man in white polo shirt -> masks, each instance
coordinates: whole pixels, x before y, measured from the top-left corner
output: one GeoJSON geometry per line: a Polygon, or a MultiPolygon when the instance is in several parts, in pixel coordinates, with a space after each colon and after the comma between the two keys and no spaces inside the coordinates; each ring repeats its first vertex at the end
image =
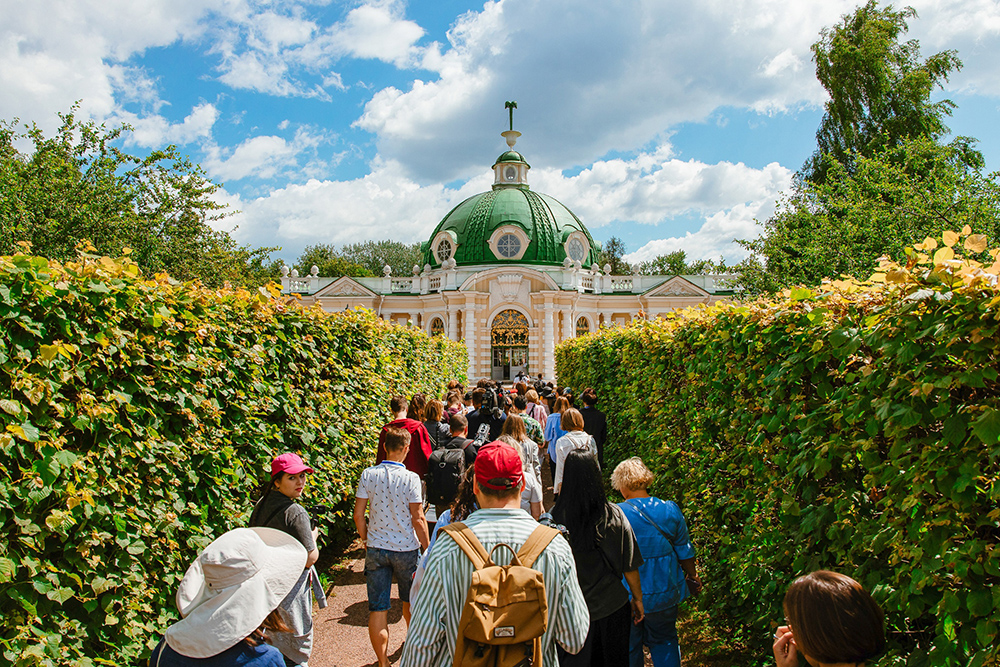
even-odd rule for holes
{"type": "Polygon", "coordinates": [[[388,615],[392,577],[395,572],[405,620],[410,621],[409,591],[417,566],[420,546],[426,550],[429,540],[428,528],[422,508],[421,480],[417,474],[406,469],[403,463],[408,453],[411,435],[405,428],[388,425],[384,430],[386,459],[362,473],[357,490],[354,520],[359,533],[366,546],[365,570],[369,607],[369,636],[380,667],[388,666],[388,615]],[[368,510],[367,524],[365,518],[366,506],[368,510]]]}

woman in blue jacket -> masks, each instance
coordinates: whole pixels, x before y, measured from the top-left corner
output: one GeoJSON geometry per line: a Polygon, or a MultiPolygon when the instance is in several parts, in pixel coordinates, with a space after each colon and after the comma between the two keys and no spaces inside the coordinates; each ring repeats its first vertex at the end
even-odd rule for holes
{"type": "Polygon", "coordinates": [[[688,594],[697,595],[703,586],[695,570],[695,550],[691,544],[685,520],[677,504],[650,496],[647,490],[655,477],[637,456],[618,464],[612,475],[612,485],[626,500],[619,505],[628,519],[644,559],[639,572],[644,601],[645,618],[631,629],[629,655],[631,667],[641,667],[643,663],[643,645],[648,647],[655,667],[680,667],[680,652],[675,624],[679,604],[688,594]]]}

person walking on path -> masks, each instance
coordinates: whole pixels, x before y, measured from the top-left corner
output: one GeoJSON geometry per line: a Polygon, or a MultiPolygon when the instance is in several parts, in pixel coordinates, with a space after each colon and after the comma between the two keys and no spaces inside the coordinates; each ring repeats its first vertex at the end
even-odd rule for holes
{"type": "Polygon", "coordinates": [[[432,449],[440,449],[451,437],[448,423],[442,422],[444,414],[444,406],[442,402],[436,399],[432,399],[426,405],[423,412],[423,423],[429,435],[431,443],[432,449]]]}
{"type": "Polygon", "coordinates": [[[182,619],[167,628],[162,641],[151,651],[148,667],[285,667],[285,661],[278,649],[265,643],[265,632],[288,631],[278,610],[281,602],[296,584],[306,566],[308,552],[296,538],[275,528],[236,528],[222,535],[205,548],[184,575],[175,597],[182,619]]]}
{"type": "Polygon", "coordinates": [[[645,619],[631,628],[629,651],[630,667],[643,667],[643,645],[649,648],[654,667],[680,667],[681,659],[676,623],[679,603],[689,595],[698,595],[703,587],[696,571],[695,556],[684,517],[676,503],[649,496],[648,489],[655,477],[638,456],[621,462],[615,469],[611,478],[612,485],[625,499],[619,506],[629,521],[643,557],[639,572],[644,604],[645,619]]]}
{"type": "Polygon", "coordinates": [[[411,583],[418,564],[420,547],[427,549],[429,542],[428,527],[424,516],[420,478],[403,466],[411,440],[410,433],[401,427],[390,426],[385,429],[386,460],[363,471],[358,486],[354,511],[354,520],[359,534],[366,547],[365,571],[369,606],[369,636],[380,667],[389,666],[387,651],[389,642],[388,619],[392,578],[396,575],[404,619],[409,623],[410,617],[409,596],[411,583]],[[367,523],[364,514],[368,507],[367,523]]]}
{"type": "Polygon", "coordinates": [[[553,481],[554,494],[558,495],[561,489],[564,472],[564,463],[568,454],[575,450],[588,450],[597,458],[597,450],[594,438],[583,430],[584,426],[583,418],[580,412],[574,408],[568,408],[561,414],[561,428],[566,434],[558,438],[555,446],[556,454],[556,463],[553,481]]]}
{"type": "Polygon", "coordinates": [[[573,450],[566,456],[564,482],[568,492],[560,495],[552,511],[553,518],[567,528],[580,582],[590,613],[590,628],[585,644],[577,655],[559,654],[560,667],[628,667],[630,626],[642,622],[644,614],[643,595],[638,569],[644,561],[628,520],[618,506],[607,501],[602,476],[595,456],[591,451],[573,450]],[[622,582],[623,575],[631,592],[631,597],[622,582]]]}
{"type": "Polygon", "coordinates": [[[409,404],[406,398],[402,396],[394,396],[389,404],[395,419],[384,426],[380,434],[376,457],[376,464],[386,459],[385,440],[388,427],[399,427],[405,429],[411,436],[409,451],[403,463],[406,468],[415,473],[422,479],[427,471],[427,462],[432,450],[431,439],[423,423],[417,420],[406,417],[409,404]]]}
{"type": "Polygon", "coordinates": [[[534,419],[544,427],[548,416],[548,410],[541,402],[537,391],[533,388],[529,388],[525,394],[525,398],[527,402],[525,409],[525,413],[534,419]]]}
{"type": "Polygon", "coordinates": [[[569,408],[569,402],[563,397],[559,397],[554,400],[551,411],[547,418],[544,428],[544,436],[548,457],[550,464],[550,471],[554,480],[556,471],[556,441],[566,433],[561,424],[562,420],[561,413],[569,408]]]}
{"type": "MultiPolygon", "coordinates": [[[[473,564],[447,531],[440,535],[429,558],[407,638],[401,663],[403,667],[449,667],[453,665],[459,625],[473,573],[473,564]]],[[[473,491],[480,508],[463,522],[489,552],[500,542],[518,550],[539,525],[519,507],[523,486],[523,472],[520,457],[510,446],[491,441],[478,452],[474,468],[473,491]]],[[[547,626],[541,638],[544,666],[557,665],[556,648],[557,643],[569,653],[575,653],[583,646],[590,622],[588,610],[578,582],[576,568],[569,545],[561,535],[556,535],[532,565],[543,577],[549,614],[547,626]]],[[[507,565],[512,557],[505,549],[499,549],[492,555],[498,565],[507,565]]]]}
{"type": "Polygon", "coordinates": [[[306,475],[315,472],[296,453],[286,453],[272,459],[271,476],[251,514],[249,522],[250,527],[265,527],[279,530],[297,539],[307,551],[307,560],[298,580],[285,599],[281,602],[280,611],[285,625],[292,631],[271,633],[271,642],[292,664],[307,665],[312,648],[313,632],[312,614],[314,584],[318,587],[318,578],[312,566],[318,561],[319,553],[316,543],[319,528],[312,528],[310,518],[304,507],[295,501],[302,495],[306,482],[306,475]]]}
{"type": "Polygon", "coordinates": [[[607,422],[605,414],[596,408],[598,398],[594,389],[587,387],[581,396],[583,406],[580,411],[584,421],[584,431],[593,436],[596,444],[598,461],[602,468],[604,467],[604,449],[607,438],[607,422]]]}
{"type": "MultiPolygon", "coordinates": [[[[530,437],[527,420],[525,415],[513,412],[513,407],[512,412],[505,422],[501,434],[509,436],[518,442],[523,451],[522,459],[525,463],[525,472],[530,473],[540,486],[541,472],[537,441],[530,437]]],[[[538,427],[537,421],[533,426],[538,427]]]]}

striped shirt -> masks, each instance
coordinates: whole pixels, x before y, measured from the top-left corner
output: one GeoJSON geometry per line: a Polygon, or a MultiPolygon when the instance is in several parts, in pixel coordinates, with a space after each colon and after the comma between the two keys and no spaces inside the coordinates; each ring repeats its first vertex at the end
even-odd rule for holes
{"type": "MultiPolygon", "coordinates": [[[[406,639],[401,667],[450,667],[453,663],[459,623],[473,571],[473,564],[450,536],[442,533],[430,553],[406,639]]],[[[555,538],[534,563],[533,568],[541,572],[545,583],[549,617],[546,630],[542,637],[543,665],[558,665],[556,642],[569,652],[575,654],[582,648],[589,631],[590,614],[579,585],[574,558],[567,541],[560,535],[555,538]]],[[[502,541],[517,550],[539,524],[521,509],[479,509],[465,520],[487,551],[502,541]]],[[[505,548],[493,553],[498,565],[508,564],[512,558],[505,548]]]]}

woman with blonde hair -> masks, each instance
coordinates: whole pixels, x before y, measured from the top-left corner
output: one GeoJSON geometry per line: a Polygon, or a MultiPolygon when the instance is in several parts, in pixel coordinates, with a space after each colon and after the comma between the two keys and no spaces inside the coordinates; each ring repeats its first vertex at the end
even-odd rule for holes
{"type": "Polygon", "coordinates": [[[535,449],[534,442],[527,440],[530,446],[525,446],[524,442],[511,435],[501,434],[499,440],[513,447],[521,459],[525,485],[521,495],[521,509],[527,512],[537,521],[541,515],[543,495],[540,480],[535,475],[531,468],[526,456],[527,452],[535,449]]]}
{"type": "Polygon", "coordinates": [[[655,477],[638,456],[622,461],[615,469],[611,478],[612,485],[626,500],[618,505],[625,514],[633,530],[644,560],[639,569],[646,615],[642,622],[632,627],[629,647],[630,667],[641,667],[643,663],[643,645],[648,647],[655,667],[679,667],[681,663],[676,624],[679,603],[689,594],[697,595],[703,586],[695,570],[695,551],[690,540],[685,520],[677,504],[650,496],[648,490],[655,477]]]}
{"type": "Polygon", "coordinates": [[[883,652],[885,645],[883,612],[864,588],[852,578],[832,571],[820,570],[798,578],[789,586],[782,603],[787,624],[779,627],[774,636],[773,651],[777,667],[796,667],[800,653],[807,663],[816,667],[839,667],[863,665],[883,652]]]}
{"type": "Polygon", "coordinates": [[[561,425],[561,413],[565,410],[569,408],[569,401],[563,397],[559,397],[553,400],[551,413],[548,416],[544,428],[544,438],[550,465],[550,471],[554,479],[556,468],[556,443],[559,438],[563,436],[566,432],[561,425]]]}
{"type": "MultiPolygon", "coordinates": [[[[560,416],[561,422],[561,428],[566,434],[558,438],[555,448],[556,452],[556,461],[555,472],[553,480],[554,494],[559,494],[561,490],[565,460],[569,452],[580,449],[590,451],[596,458],[598,454],[595,439],[584,431],[584,421],[580,412],[574,408],[566,408],[560,416]]],[[[560,401],[567,400],[561,397],[560,401]]]]}
{"type": "Polygon", "coordinates": [[[501,431],[501,436],[505,435],[509,436],[518,442],[522,450],[522,460],[524,464],[524,470],[531,472],[540,483],[541,477],[540,464],[537,443],[528,436],[525,423],[519,414],[509,414],[501,431]]]}

